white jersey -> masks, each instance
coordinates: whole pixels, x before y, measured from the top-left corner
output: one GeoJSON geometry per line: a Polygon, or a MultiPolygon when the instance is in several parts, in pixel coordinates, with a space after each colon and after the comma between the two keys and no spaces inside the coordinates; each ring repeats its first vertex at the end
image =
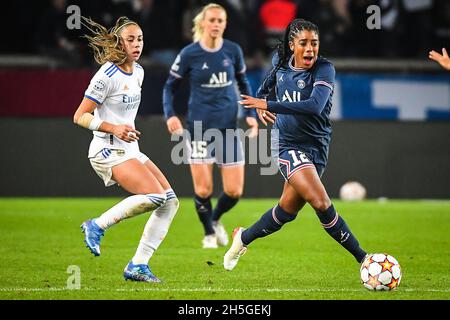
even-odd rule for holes
{"type": "MultiPolygon", "coordinates": [[[[138,63],[134,62],[132,73],[127,73],[111,62],[107,62],[99,69],[92,79],[89,86],[85,92],[85,97],[93,101],[98,105],[94,112],[94,117],[112,124],[127,124],[135,127],[134,123],[137,113],[141,98],[141,88],[144,76],[144,70],[138,63]]],[[[93,157],[104,148],[115,149],[122,149],[126,152],[139,152],[139,147],[137,141],[129,143],[117,138],[111,134],[98,131],[93,132],[94,137],[90,145],[88,156],[89,158],[93,157]]]]}

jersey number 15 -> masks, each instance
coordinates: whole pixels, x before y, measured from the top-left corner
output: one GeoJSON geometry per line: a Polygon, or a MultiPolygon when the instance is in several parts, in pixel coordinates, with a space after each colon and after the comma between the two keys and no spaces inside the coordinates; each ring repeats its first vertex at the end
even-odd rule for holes
{"type": "Polygon", "coordinates": [[[205,158],[207,154],[207,148],[206,150],[207,142],[205,141],[192,141],[192,158],[205,158]]]}

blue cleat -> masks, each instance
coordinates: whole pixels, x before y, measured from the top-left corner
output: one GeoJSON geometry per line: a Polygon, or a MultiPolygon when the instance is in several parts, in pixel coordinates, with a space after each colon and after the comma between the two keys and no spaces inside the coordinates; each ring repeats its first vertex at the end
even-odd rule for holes
{"type": "Polygon", "coordinates": [[[158,283],[163,282],[153,274],[147,264],[141,264],[135,265],[130,261],[124,270],[124,276],[125,280],[129,280],[143,282],[153,282],[158,283]]]}
{"type": "Polygon", "coordinates": [[[82,231],[85,235],[85,237],[84,241],[91,252],[95,256],[99,256],[100,254],[100,242],[101,238],[104,234],[104,230],[102,229],[91,219],[86,221],[82,223],[81,227],[82,231]]]}

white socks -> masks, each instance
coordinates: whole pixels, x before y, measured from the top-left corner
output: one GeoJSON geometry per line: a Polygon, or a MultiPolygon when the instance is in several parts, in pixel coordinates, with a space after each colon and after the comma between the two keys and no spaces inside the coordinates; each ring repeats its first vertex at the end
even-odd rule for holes
{"type": "Polygon", "coordinates": [[[179,201],[172,189],[166,190],[167,201],[153,212],[145,226],[144,231],[135,255],[132,260],[132,264],[147,264],[154,252],[160,245],[166,235],[179,206],[179,201]]]}
{"type": "Polygon", "coordinates": [[[95,223],[101,228],[105,230],[117,223],[125,219],[130,218],[143,213],[157,209],[165,203],[167,197],[166,194],[148,194],[146,195],[134,195],[126,198],[108,210],[99,217],[95,219],[95,223]]]}
{"type": "Polygon", "coordinates": [[[132,260],[132,264],[147,264],[154,252],[159,246],[166,235],[179,206],[179,201],[172,189],[167,189],[164,194],[133,195],[123,200],[108,210],[99,217],[95,219],[95,223],[101,228],[105,230],[123,220],[150,211],[154,210],[145,226],[144,231],[136,252],[132,260]]]}

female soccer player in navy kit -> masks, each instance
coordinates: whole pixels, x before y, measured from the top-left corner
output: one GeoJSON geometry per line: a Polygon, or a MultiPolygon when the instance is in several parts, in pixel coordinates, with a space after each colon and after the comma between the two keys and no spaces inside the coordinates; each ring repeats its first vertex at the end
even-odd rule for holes
{"type": "Polygon", "coordinates": [[[94,170],[107,187],[117,183],[125,190],[132,194],[96,218],[85,221],[81,226],[86,244],[91,253],[100,256],[100,242],[105,230],[125,219],[133,217],[146,212],[153,211],[147,223],[135,254],[126,266],[123,275],[126,280],[149,282],[161,282],[148,267],[148,262],[163,240],[178,209],[179,202],[169,183],[157,166],[144,154],[139,149],[138,143],[140,132],[135,129],[134,123],[141,97],[141,88],[144,76],[144,69],[137,63],[143,48],[143,33],[138,24],[124,17],[118,19],[115,26],[109,31],[103,26],[83,17],[86,26],[93,32],[93,36],[85,36],[94,50],[96,61],[102,65],[91,81],[82,101],[74,115],[74,122],[82,127],[93,131],[93,137],[89,149],[88,157],[94,170]]]}
{"type": "Polygon", "coordinates": [[[319,56],[319,31],[316,25],[303,19],[295,19],[288,25],[283,39],[273,60],[273,68],[257,91],[257,98],[242,94],[243,99],[240,103],[247,108],[256,108],[260,119],[267,125],[267,121],[275,123],[272,138],[272,156],[278,160],[279,169],[285,180],[283,192],[277,205],[266,212],[257,222],[247,229],[240,227],[234,230],[232,245],[224,257],[224,268],[231,271],[237,264],[239,259],[246,251],[248,245],[256,239],[278,231],[286,223],[294,220],[301,209],[307,202],[312,206],[325,230],[339,243],[353,255],[358,262],[362,262],[366,254],[360,247],[357,240],[343,219],[336,211],[320,179],[327,163],[329,145],[331,137],[331,126],[329,116],[331,108],[331,99],[334,87],[335,69],[331,62],[319,56]],[[271,89],[275,89],[276,101],[265,101],[271,89]]]}
{"type": "MultiPolygon", "coordinates": [[[[188,78],[190,82],[190,96],[188,108],[187,129],[190,134],[189,147],[189,162],[194,186],[196,210],[204,228],[203,248],[216,248],[220,245],[228,245],[228,235],[220,219],[223,214],[228,211],[237,203],[243,192],[244,178],[244,164],[245,160],[239,136],[234,131],[237,125],[238,99],[234,86],[236,81],[242,94],[251,94],[251,90],[245,74],[246,69],[242,51],[239,45],[223,38],[223,34],[226,27],[226,12],[222,6],[213,3],[205,6],[194,19],[194,42],[182,49],[172,66],[163,91],[163,104],[168,130],[171,134],[182,133],[183,129],[180,119],[176,116],[173,106],[173,95],[183,78],[188,78]],[[220,195],[216,206],[213,211],[210,198],[213,191],[213,162],[220,165],[224,192],[220,195]],[[211,132],[216,128],[220,137],[208,137],[207,131],[211,132]],[[231,131],[231,136],[225,133],[231,131]]],[[[250,137],[257,135],[258,125],[256,112],[249,109],[246,112],[246,120],[251,129],[250,137]]]]}

